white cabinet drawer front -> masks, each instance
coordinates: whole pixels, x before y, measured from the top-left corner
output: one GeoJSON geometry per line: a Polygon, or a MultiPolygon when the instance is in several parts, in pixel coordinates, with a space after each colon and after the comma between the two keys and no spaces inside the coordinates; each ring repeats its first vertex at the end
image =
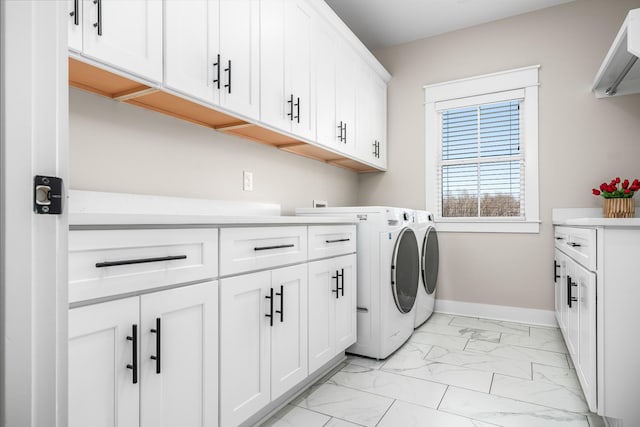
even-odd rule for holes
{"type": "Polygon", "coordinates": [[[228,275],[306,261],[307,257],[307,227],[262,227],[221,229],[220,260],[220,275],[228,275]]]}
{"type": "Polygon", "coordinates": [[[69,301],[74,302],[198,280],[209,279],[217,276],[218,236],[218,229],[158,229],[153,230],[72,230],[69,234],[69,301]]]}
{"type": "Polygon", "coordinates": [[[338,226],[309,226],[309,241],[308,245],[309,259],[316,259],[354,253],[356,250],[356,225],[340,225],[338,226]]]}
{"type": "Polygon", "coordinates": [[[595,271],[596,267],[596,229],[589,229],[566,227],[556,227],[556,237],[566,237],[562,240],[556,240],[556,246],[589,270],[595,271]]]}

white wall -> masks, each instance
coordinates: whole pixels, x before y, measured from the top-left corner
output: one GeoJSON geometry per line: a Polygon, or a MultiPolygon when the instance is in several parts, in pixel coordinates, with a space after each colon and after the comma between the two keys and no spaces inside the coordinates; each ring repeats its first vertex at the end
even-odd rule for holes
{"type": "Polygon", "coordinates": [[[591,188],[613,177],[640,178],[640,95],[597,100],[590,91],[592,81],[628,10],[640,7],[640,0],[579,0],[570,3],[402,45],[378,50],[375,54],[393,76],[389,88],[388,132],[389,148],[389,173],[360,176],[359,205],[397,205],[420,209],[425,207],[423,85],[532,65],[540,64],[539,134],[540,202],[541,232],[535,235],[440,233],[441,257],[438,297],[451,300],[553,310],[553,249],[551,209],[555,207],[601,207],[602,200],[591,195],[591,188]]]}
{"type": "Polygon", "coordinates": [[[356,203],[358,179],[356,173],[259,144],[217,132],[207,128],[71,88],[70,93],[70,189],[107,191],[226,200],[243,200],[280,203],[285,214],[291,214],[296,207],[311,207],[313,199],[328,200],[331,206],[350,205],[356,203]],[[253,171],[254,192],[242,192],[242,170],[253,171]]]}

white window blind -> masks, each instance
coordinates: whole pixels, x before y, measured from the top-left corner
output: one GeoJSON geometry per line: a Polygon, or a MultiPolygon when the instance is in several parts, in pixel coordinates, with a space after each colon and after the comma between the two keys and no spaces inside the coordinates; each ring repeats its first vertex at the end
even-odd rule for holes
{"type": "Polygon", "coordinates": [[[521,98],[440,110],[440,148],[437,177],[439,193],[438,212],[442,218],[524,218],[525,214],[524,168],[523,143],[521,135],[521,98]]]}

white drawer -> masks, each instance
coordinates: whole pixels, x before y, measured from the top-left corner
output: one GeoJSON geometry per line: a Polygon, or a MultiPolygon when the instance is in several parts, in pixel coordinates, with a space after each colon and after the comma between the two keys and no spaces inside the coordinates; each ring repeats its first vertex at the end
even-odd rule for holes
{"type": "Polygon", "coordinates": [[[356,251],[356,225],[333,225],[331,226],[309,226],[308,233],[308,251],[309,259],[317,259],[353,253],[356,251]]]}
{"type": "Polygon", "coordinates": [[[297,227],[290,227],[285,227],[222,228],[220,232],[220,275],[227,275],[307,261],[307,227],[303,226],[297,227]]]}
{"type": "Polygon", "coordinates": [[[123,230],[71,230],[69,234],[69,301],[74,302],[132,292],[180,283],[213,278],[217,276],[218,240],[218,229],[145,229],[123,230]]]}
{"type": "Polygon", "coordinates": [[[591,271],[595,271],[597,266],[596,247],[596,229],[581,228],[558,226],[554,230],[555,240],[555,246],[564,252],[579,263],[591,271]]]}

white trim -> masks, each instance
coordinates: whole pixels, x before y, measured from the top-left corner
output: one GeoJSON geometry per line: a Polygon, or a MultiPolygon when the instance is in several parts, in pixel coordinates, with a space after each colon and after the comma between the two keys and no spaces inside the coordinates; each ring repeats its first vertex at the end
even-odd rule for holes
{"type": "Polygon", "coordinates": [[[538,129],[538,73],[540,65],[528,67],[424,86],[425,94],[425,165],[426,183],[425,187],[426,203],[426,210],[434,212],[440,231],[459,232],[493,232],[538,233],[540,220],[539,213],[538,129]],[[438,111],[440,107],[472,105],[482,98],[493,99],[506,94],[518,98],[523,94],[521,123],[522,149],[524,160],[524,175],[522,179],[524,186],[524,214],[521,220],[500,220],[486,221],[482,218],[451,220],[441,218],[439,181],[440,153],[441,146],[439,140],[441,113],[438,111]]]}
{"type": "Polygon", "coordinates": [[[488,74],[450,81],[422,86],[425,90],[425,103],[430,103],[454,99],[524,88],[538,85],[538,71],[541,65],[535,65],[517,69],[509,70],[488,74]]]}
{"type": "Polygon", "coordinates": [[[479,221],[448,221],[436,219],[436,223],[438,232],[475,232],[498,233],[539,233],[540,221],[489,221],[485,222],[479,221]]]}
{"type": "Polygon", "coordinates": [[[558,327],[554,311],[528,308],[475,303],[438,299],[435,300],[435,312],[457,315],[505,321],[538,325],[550,327],[558,327]]]}
{"type": "Polygon", "coordinates": [[[454,109],[464,107],[470,107],[479,106],[485,104],[496,103],[506,101],[522,100],[525,96],[525,89],[518,89],[507,91],[490,93],[483,95],[478,95],[469,97],[439,101],[435,103],[436,111],[454,109]]]}
{"type": "Polygon", "coordinates": [[[2,376],[0,386],[3,425],[30,427],[61,427],[67,425],[67,324],[68,306],[67,291],[68,215],[63,202],[63,215],[37,215],[32,211],[34,174],[57,176],[68,182],[68,64],[67,59],[68,3],[61,1],[3,1],[1,29],[3,109],[1,181],[3,268],[0,273],[3,291],[2,305],[2,376]]]}

